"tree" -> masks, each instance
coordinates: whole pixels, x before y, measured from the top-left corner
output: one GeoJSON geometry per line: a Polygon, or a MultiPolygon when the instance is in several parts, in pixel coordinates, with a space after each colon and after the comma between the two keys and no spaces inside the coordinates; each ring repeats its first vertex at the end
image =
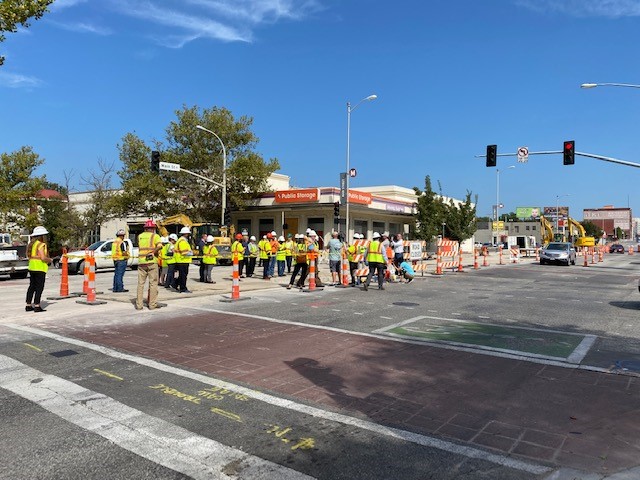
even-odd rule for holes
{"type": "Polygon", "coordinates": [[[450,199],[445,211],[446,221],[446,227],[450,239],[460,242],[472,237],[477,229],[476,218],[476,212],[477,196],[472,204],[471,199],[472,193],[468,190],[463,203],[455,203],[453,199],[450,199]]]}
{"type": "Polygon", "coordinates": [[[166,130],[166,142],[155,141],[153,147],[147,145],[134,133],[126,133],[119,148],[123,169],[117,173],[122,180],[123,192],[114,199],[113,207],[120,215],[137,214],[152,217],[186,213],[195,221],[218,222],[221,216],[221,187],[182,172],[169,172],[153,173],[150,168],[151,150],[161,151],[162,161],[180,164],[184,168],[221,184],[223,176],[223,159],[222,148],[217,138],[209,133],[197,129],[195,125],[201,125],[217,134],[225,144],[227,155],[227,204],[234,209],[243,209],[249,200],[266,191],[268,176],[280,168],[277,159],[266,161],[254,150],[259,140],[251,131],[252,119],[244,116],[236,120],[228,109],[216,107],[201,110],[198,106],[184,107],[176,112],[177,120],[170,123],[166,130]]]}
{"type": "MultiPolygon", "coordinates": [[[[48,11],[48,7],[55,0],[2,0],[0,3],[0,43],[5,40],[4,32],[16,32],[18,26],[29,27],[28,19],[39,19],[44,13],[48,11]]],[[[4,64],[4,57],[0,55],[0,65],[4,64]]]]}
{"type": "Polygon", "coordinates": [[[585,232],[586,236],[593,237],[597,239],[602,237],[603,233],[604,233],[602,229],[592,222],[588,221],[583,221],[582,225],[585,230],[585,232]]]}
{"type": "Polygon", "coordinates": [[[415,235],[417,239],[429,241],[441,233],[442,223],[447,221],[445,219],[446,206],[443,201],[441,196],[437,195],[432,188],[430,177],[427,175],[425,178],[425,186],[424,190],[420,190],[417,186],[413,188],[418,198],[415,231],[415,235]]]}
{"type": "Polygon", "coordinates": [[[15,230],[21,230],[25,228],[32,228],[39,223],[37,205],[38,192],[43,188],[45,182],[45,176],[34,176],[35,169],[44,163],[43,159],[29,146],[24,146],[13,152],[0,154],[0,197],[2,201],[0,205],[0,230],[4,231],[15,230]]]}
{"type": "Polygon", "coordinates": [[[83,243],[83,233],[85,229],[84,223],[73,207],[69,204],[68,197],[68,188],[55,183],[46,182],[44,188],[54,190],[60,193],[61,197],[54,197],[40,202],[40,209],[41,223],[49,232],[49,248],[50,252],[59,252],[62,246],[77,246],[83,243]]]}

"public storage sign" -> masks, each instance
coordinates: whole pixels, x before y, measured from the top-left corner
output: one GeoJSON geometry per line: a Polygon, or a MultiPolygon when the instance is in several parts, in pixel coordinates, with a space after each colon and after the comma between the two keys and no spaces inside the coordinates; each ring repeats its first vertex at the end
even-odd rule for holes
{"type": "Polygon", "coordinates": [[[349,189],[349,202],[352,203],[364,204],[368,205],[372,203],[372,197],[371,193],[357,191],[349,189]]]}
{"type": "Polygon", "coordinates": [[[316,187],[316,189],[301,189],[291,190],[275,191],[275,203],[300,203],[317,202],[319,199],[319,191],[316,187]]]}

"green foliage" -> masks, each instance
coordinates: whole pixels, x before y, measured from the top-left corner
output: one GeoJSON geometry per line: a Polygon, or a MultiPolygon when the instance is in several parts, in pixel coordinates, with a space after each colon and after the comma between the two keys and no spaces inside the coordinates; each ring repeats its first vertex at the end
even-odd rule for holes
{"type": "Polygon", "coordinates": [[[43,200],[40,204],[41,216],[41,224],[45,226],[49,232],[49,250],[51,254],[59,254],[62,246],[79,246],[82,242],[82,234],[85,230],[85,226],[77,212],[69,204],[67,200],[67,189],[59,184],[47,182],[44,187],[58,192],[65,198],[52,198],[48,200],[43,200]]]}
{"type": "Polygon", "coordinates": [[[476,212],[477,196],[474,202],[471,201],[472,193],[468,190],[464,202],[457,204],[450,198],[446,211],[446,229],[448,232],[448,237],[452,240],[456,240],[460,242],[472,237],[477,229],[476,218],[476,212]]]}
{"type": "Polygon", "coordinates": [[[603,233],[604,233],[602,229],[592,222],[588,221],[583,221],[582,225],[585,230],[585,231],[586,236],[588,236],[596,238],[596,239],[601,238],[603,233]]]}
{"type": "Polygon", "coordinates": [[[424,190],[420,190],[417,186],[413,188],[418,197],[415,230],[415,235],[417,239],[429,241],[438,235],[442,233],[442,223],[446,221],[446,206],[442,200],[442,197],[436,194],[432,188],[430,177],[427,175],[425,178],[425,186],[424,190]]]}
{"type": "Polygon", "coordinates": [[[201,110],[198,106],[184,107],[176,112],[177,120],[170,123],[166,130],[166,143],[158,142],[152,147],[147,145],[133,133],[126,134],[119,148],[123,168],[118,174],[122,181],[124,192],[112,200],[113,211],[123,216],[135,214],[151,217],[161,217],[182,213],[189,215],[195,221],[218,222],[221,216],[221,187],[183,172],[169,172],[153,173],[150,168],[150,157],[152,149],[161,151],[161,161],[179,164],[183,168],[222,184],[223,176],[223,153],[221,143],[214,135],[197,129],[195,125],[200,125],[216,133],[225,144],[227,156],[227,205],[237,209],[245,208],[248,200],[266,191],[268,176],[279,168],[279,162],[274,158],[267,162],[254,151],[259,139],[251,132],[252,119],[244,116],[236,120],[228,109],[215,107],[201,110]]]}
{"type": "Polygon", "coordinates": [[[430,177],[426,175],[424,191],[414,186],[414,190],[418,198],[416,221],[415,227],[411,229],[416,238],[429,241],[443,232],[443,223],[445,223],[444,229],[445,237],[459,241],[463,241],[471,237],[477,229],[476,216],[476,207],[471,201],[472,193],[468,191],[464,202],[457,205],[451,198],[447,204],[441,195],[435,193],[432,188],[430,177]]]}
{"type": "Polygon", "coordinates": [[[38,224],[37,195],[44,185],[44,176],[34,176],[35,169],[43,164],[43,160],[28,146],[23,146],[19,150],[9,153],[0,153],[0,197],[2,201],[0,205],[0,219],[4,225],[0,225],[2,230],[6,232],[7,224],[15,223],[22,227],[32,228],[38,224]]]}
{"type": "MultiPolygon", "coordinates": [[[[0,43],[5,40],[4,32],[16,32],[19,25],[21,25],[25,28],[29,26],[28,19],[39,19],[48,10],[48,6],[55,0],[2,0],[0,3],[0,43]]],[[[4,64],[4,57],[0,56],[0,65],[4,64]]]]}

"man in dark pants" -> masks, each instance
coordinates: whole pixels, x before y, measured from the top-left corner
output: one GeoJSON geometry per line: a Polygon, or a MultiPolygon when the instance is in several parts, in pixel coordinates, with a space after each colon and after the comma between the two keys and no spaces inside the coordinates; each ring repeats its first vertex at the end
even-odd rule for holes
{"type": "MultiPolygon", "coordinates": [[[[199,280],[201,283],[205,282],[206,269],[206,265],[204,263],[202,258],[200,258],[199,262],[199,280]]],[[[197,246],[198,250],[198,255],[201,256],[206,243],[207,233],[202,234],[201,238],[198,242],[197,246]]]]}
{"type": "Polygon", "coordinates": [[[189,267],[191,263],[193,254],[189,240],[190,232],[191,234],[190,228],[185,226],[180,231],[181,236],[176,243],[174,250],[174,254],[176,269],[178,273],[177,290],[181,293],[192,293],[187,287],[187,279],[189,267]]]}
{"type": "Polygon", "coordinates": [[[369,265],[369,272],[366,280],[363,286],[365,291],[367,291],[371,281],[374,271],[376,272],[378,281],[378,287],[380,290],[384,290],[383,284],[384,278],[384,268],[386,264],[386,256],[384,253],[384,249],[380,240],[380,235],[378,232],[374,232],[367,253],[367,258],[369,265]]]}

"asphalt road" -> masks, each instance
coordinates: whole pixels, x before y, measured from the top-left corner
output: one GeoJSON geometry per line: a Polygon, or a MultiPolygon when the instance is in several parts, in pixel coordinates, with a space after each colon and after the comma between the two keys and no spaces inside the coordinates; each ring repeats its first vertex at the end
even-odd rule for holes
{"type": "MultiPolygon", "coordinates": [[[[594,338],[577,360],[551,360],[541,355],[446,342],[436,343],[439,347],[475,352],[478,363],[492,356],[584,368],[599,372],[614,371],[632,378],[640,369],[640,333],[635,325],[640,302],[637,285],[640,261],[626,255],[608,255],[603,263],[584,267],[542,266],[531,262],[418,278],[409,285],[389,284],[384,291],[328,287],[316,292],[288,291],[276,282],[244,281],[242,295],[251,299],[226,304],[207,294],[164,296],[168,307],[157,311],[134,312],[129,296],[111,297],[105,306],[84,306],[70,300],[50,301],[45,314],[26,314],[22,303],[27,281],[0,281],[0,294],[6,307],[0,313],[0,405],[2,409],[0,456],[0,478],[382,478],[451,479],[603,478],[607,474],[587,466],[581,471],[504,456],[490,449],[470,448],[445,438],[396,434],[388,425],[352,420],[349,411],[334,410],[246,383],[224,383],[226,379],[165,360],[153,361],[147,355],[108,349],[80,341],[70,332],[91,331],[108,337],[127,324],[143,327],[184,319],[186,330],[190,318],[208,314],[242,316],[246,318],[360,334],[400,342],[423,343],[423,339],[389,336],[390,326],[426,322],[440,326],[463,322],[563,332],[594,338]]],[[[108,271],[97,275],[98,288],[107,291],[112,277],[108,271]]],[[[47,294],[57,292],[57,271],[48,277],[47,294]]],[[[135,272],[127,272],[125,285],[135,285],[135,272]]],[[[72,291],[82,279],[71,278],[72,291]]],[[[219,280],[228,275],[221,267],[219,280]]]]}

